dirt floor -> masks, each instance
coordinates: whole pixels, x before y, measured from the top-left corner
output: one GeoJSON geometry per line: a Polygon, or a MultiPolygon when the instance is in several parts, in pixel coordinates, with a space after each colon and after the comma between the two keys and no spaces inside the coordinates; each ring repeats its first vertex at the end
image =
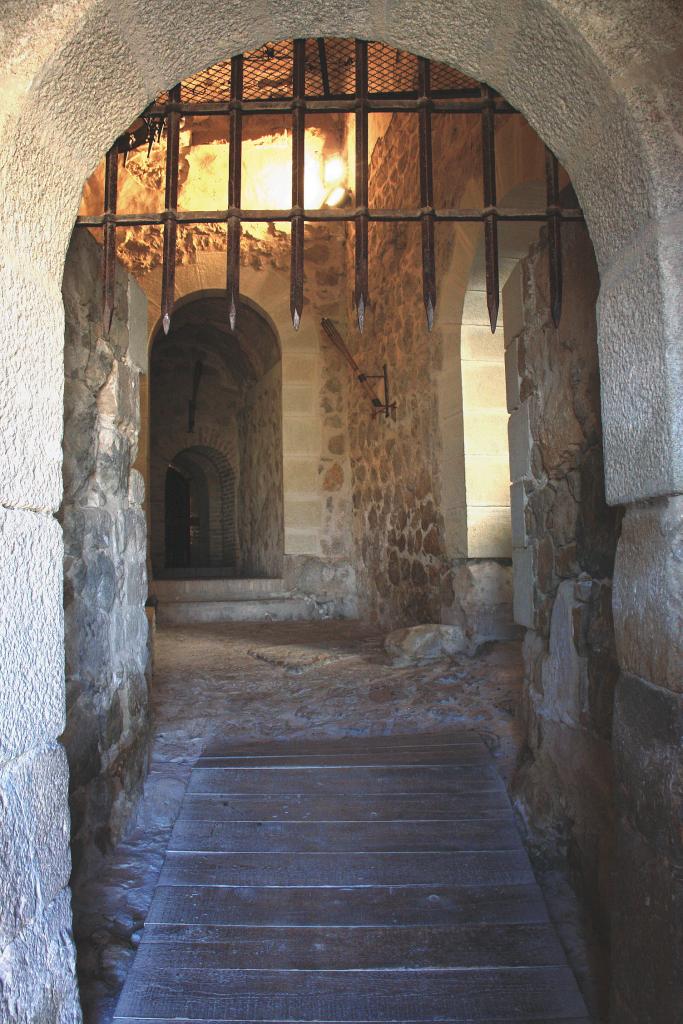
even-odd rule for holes
{"type": "MultiPolygon", "coordinates": [[[[512,778],[521,743],[521,728],[517,716],[523,673],[519,643],[491,643],[474,658],[461,656],[420,666],[395,668],[384,654],[383,635],[357,622],[327,622],[217,624],[157,630],[155,644],[151,769],[136,819],[105,871],[75,894],[79,976],[86,1024],[108,1024],[133,957],[193,761],[210,740],[218,736],[236,740],[395,734],[445,731],[458,724],[477,730],[491,751],[507,784],[512,778]]],[[[588,1003],[593,1003],[582,924],[569,887],[559,872],[539,866],[539,881],[588,1003]]]]}

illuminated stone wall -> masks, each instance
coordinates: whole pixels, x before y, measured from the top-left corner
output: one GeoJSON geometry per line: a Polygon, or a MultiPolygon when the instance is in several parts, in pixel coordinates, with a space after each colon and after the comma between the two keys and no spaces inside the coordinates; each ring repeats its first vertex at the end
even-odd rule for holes
{"type": "Polygon", "coordinates": [[[66,641],[66,727],[62,737],[70,766],[70,803],[74,879],[79,880],[96,870],[121,836],[141,792],[147,761],[148,691],[146,674],[148,665],[147,624],[144,609],[147,592],[145,522],[142,504],[145,490],[140,474],[133,468],[139,425],[139,374],[146,361],[146,300],[129,275],[119,273],[116,315],[108,338],[103,335],[100,322],[100,248],[87,233],[75,234],[66,262],[63,289],[66,317],[65,358],[64,497],[59,516],[64,533],[64,626],[66,641]]]}

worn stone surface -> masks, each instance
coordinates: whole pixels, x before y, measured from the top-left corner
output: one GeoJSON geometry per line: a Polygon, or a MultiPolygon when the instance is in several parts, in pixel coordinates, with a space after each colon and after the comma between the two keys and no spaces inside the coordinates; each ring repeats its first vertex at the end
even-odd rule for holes
{"type": "Polygon", "coordinates": [[[419,664],[441,658],[463,653],[467,651],[468,645],[464,633],[459,627],[451,625],[426,624],[393,631],[385,637],[385,650],[395,665],[419,664]]]}
{"type": "Polygon", "coordinates": [[[284,525],[282,447],[282,369],[279,363],[246,393],[240,419],[241,470],[239,494],[240,499],[238,525],[241,555],[239,564],[242,574],[249,577],[281,576],[284,547],[284,525]]]}
{"type": "Polygon", "coordinates": [[[0,567],[0,605],[2,609],[0,642],[0,763],[50,742],[62,730],[64,724],[63,687],[63,613],[61,599],[56,603],[61,590],[62,537],[58,524],[49,516],[23,510],[0,509],[0,541],[2,552],[0,567]],[[46,687],[46,679],[58,680],[60,686],[46,687]]]}
{"type": "Polygon", "coordinates": [[[614,1018],[653,1024],[661,1020],[677,1018],[683,998],[683,966],[679,952],[683,943],[683,834],[680,821],[683,804],[683,695],[623,672],[616,689],[614,722],[614,747],[617,788],[617,869],[624,885],[613,902],[612,942],[624,950],[625,956],[617,963],[612,983],[614,1018]],[[644,970],[637,976],[628,966],[644,958],[644,970]],[[632,920],[640,921],[639,934],[633,933],[632,920]]]}
{"type": "Polygon", "coordinates": [[[129,337],[146,333],[146,319],[131,321],[127,303],[129,279],[121,275],[117,289],[118,308],[108,338],[101,333],[98,288],[101,251],[89,234],[75,234],[66,267],[63,289],[66,313],[65,375],[64,499],[60,514],[64,535],[64,589],[67,693],[67,715],[63,741],[69,758],[72,847],[75,879],[88,874],[119,839],[140,794],[146,766],[147,719],[147,622],[143,608],[147,594],[145,518],[141,507],[143,492],[140,475],[133,468],[139,424],[138,370],[128,357],[129,337]]]}
{"type": "Polygon", "coordinates": [[[353,564],[345,558],[322,558],[287,555],[284,559],[283,576],[286,589],[296,595],[301,595],[315,604],[318,618],[356,618],[358,610],[356,576],[353,564]]]}
{"type": "Polygon", "coordinates": [[[515,639],[520,632],[513,620],[512,611],[513,597],[512,593],[513,579],[512,566],[501,561],[467,560],[454,569],[453,588],[455,599],[453,605],[447,610],[442,610],[443,622],[460,622],[472,650],[489,641],[503,639],[515,639]]]}
{"type": "Polygon", "coordinates": [[[614,607],[616,639],[620,665],[624,671],[680,693],[683,687],[683,495],[645,505],[630,507],[625,517],[616,557],[614,607]]]}
{"type": "Polygon", "coordinates": [[[3,1020],[15,1024],[35,1024],[46,1021],[62,1024],[80,1024],[82,1019],[76,981],[75,961],[71,930],[71,908],[69,892],[66,888],[50,903],[41,909],[10,945],[2,950],[2,983],[0,987],[0,1014],[3,1020]]]}
{"type": "Polygon", "coordinates": [[[659,1024],[664,1021],[675,1020],[679,1017],[683,990],[680,950],[683,937],[681,926],[683,903],[680,879],[680,861],[673,863],[626,821],[619,826],[615,868],[624,889],[615,905],[612,929],[612,941],[619,944],[621,955],[616,962],[612,979],[612,995],[611,1010],[614,1020],[628,1024],[659,1024]]]}
{"type": "MultiPolygon", "coordinates": [[[[520,808],[541,845],[553,842],[565,853],[577,886],[606,940],[609,933],[613,886],[615,809],[611,741],[613,698],[618,672],[611,606],[613,565],[621,518],[620,510],[608,508],[604,498],[597,344],[594,309],[599,280],[586,230],[574,226],[563,232],[564,297],[562,321],[556,330],[548,311],[547,244],[544,235],[520,264],[520,280],[512,279],[504,294],[504,304],[512,291],[513,321],[521,287],[522,312],[516,319],[518,334],[505,336],[509,352],[514,349],[519,399],[513,398],[512,417],[523,414],[524,430],[511,431],[510,465],[513,481],[515,619],[529,628],[524,644],[527,747],[515,784],[520,808]]],[[[602,990],[602,1012],[606,1013],[606,989],[602,990]]]]}
{"type": "Polygon", "coordinates": [[[32,920],[68,883],[70,871],[69,844],[69,824],[64,802],[68,786],[68,771],[63,748],[56,746],[39,753],[30,753],[9,763],[0,773],[0,857],[3,867],[0,879],[0,944],[3,948],[29,926],[32,920]],[[55,813],[56,806],[61,812],[55,813]]]}

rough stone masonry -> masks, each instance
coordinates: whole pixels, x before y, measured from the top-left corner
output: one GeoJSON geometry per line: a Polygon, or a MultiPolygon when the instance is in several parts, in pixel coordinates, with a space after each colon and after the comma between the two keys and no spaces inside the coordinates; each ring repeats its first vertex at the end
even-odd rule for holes
{"type": "Polygon", "coordinates": [[[66,651],[66,727],[62,739],[69,760],[73,875],[75,882],[90,875],[118,841],[141,792],[146,771],[148,726],[147,623],[144,608],[147,595],[146,526],[143,509],[144,487],[141,475],[133,468],[139,424],[138,374],[146,367],[147,317],[145,297],[132,279],[119,269],[116,315],[108,336],[102,335],[99,299],[100,247],[87,232],[76,232],[68,252],[63,287],[66,319],[65,360],[64,493],[60,515],[64,536],[64,595],[66,651]]]}

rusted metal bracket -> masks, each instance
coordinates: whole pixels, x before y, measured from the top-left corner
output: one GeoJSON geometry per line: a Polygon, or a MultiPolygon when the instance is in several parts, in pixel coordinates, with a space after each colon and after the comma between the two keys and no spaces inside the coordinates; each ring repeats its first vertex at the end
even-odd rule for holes
{"type": "Polygon", "coordinates": [[[385,362],[382,374],[376,375],[360,374],[358,378],[362,383],[368,380],[379,380],[383,381],[384,395],[384,401],[380,402],[378,398],[373,401],[374,408],[372,414],[373,419],[380,415],[384,415],[387,418],[396,418],[396,411],[397,405],[396,401],[391,402],[389,395],[389,387],[388,368],[385,362]]]}
{"type": "Polygon", "coordinates": [[[118,168],[118,150],[115,145],[107,152],[105,168],[104,213],[102,283],[103,281],[103,306],[102,313],[104,333],[108,335],[112,323],[115,305],[116,262],[116,224],[114,219],[117,208],[118,168]]]}
{"type": "MultiPolygon", "coordinates": [[[[234,211],[241,207],[242,136],[243,57],[239,55],[232,58],[231,65],[231,96],[228,195],[229,208],[234,211]]],[[[227,219],[227,279],[228,313],[231,330],[235,330],[239,306],[240,278],[241,222],[239,217],[232,215],[227,219]]]]}
{"type": "Polygon", "coordinates": [[[419,151],[421,210],[421,232],[422,254],[423,294],[428,330],[432,331],[436,302],[436,265],[432,143],[432,126],[431,122],[432,108],[430,78],[430,62],[423,58],[419,58],[418,65],[419,96],[421,103],[419,110],[419,151]]]}
{"type": "Polygon", "coordinates": [[[304,216],[305,126],[305,103],[306,39],[295,39],[294,46],[293,87],[296,104],[292,112],[292,198],[291,245],[290,310],[294,329],[298,330],[303,312],[304,294],[304,216]]]}
{"type": "Polygon", "coordinates": [[[369,375],[362,371],[346,345],[336,327],[329,318],[321,318],[321,326],[334,346],[350,367],[355,377],[364,388],[373,408],[372,417],[382,415],[395,419],[397,403],[390,401],[388,367],[384,364],[383,373],[379,375],[369,375]],[[369,383],[373,380],[382,380],[384,384],[384,401],[379,397],[373,384],[369,383]]]}
{"type": "Polygon", "coordinates": [[[492,334],[496,329],[499,306],[499,274],[496,196],[495,143],[494,107],[492,90],[484,84],[481,89],[483,106],[481,117],[482,129],[483,198],[484,208],[484,241],[487,305],[492,334]]]}
{"type": "Polygon", "coordinates": [[[549,275],[551,312],[554,324],[558,328],[561,317],[562,297],[562,265],[561,242],[561,211],[559,195],[559,171],[557,157],[546,147],[545,155],[547,208],[547,220],[549,255],[549,275]]]}
{"type": "MultiPolygon", "coordinates": [[[[162,277],[162,297],[161,308],[163,332],[168,335],[175,299],[175,280],[177,237],[177,219],[180,124],[180,117],[177,110],[170,108],[167,125],[166,177],[162,277]]],[[[181,94],[181,86],[177,85],[170,92],[171,101],[179,102],[181,94]]]]}
{"type": "Polygon", "coordinates": [[[365,314],[368,302],[368,251],[368,180],[369,176],[368,157],[368,43],[364,40],[356,40],[356,69],[355,148],[356,164],[355,175],[356,199],[355,226],[355,277],[354,304],[356,308],[358,329],[362,333],[365,322],[365,314]]]}

